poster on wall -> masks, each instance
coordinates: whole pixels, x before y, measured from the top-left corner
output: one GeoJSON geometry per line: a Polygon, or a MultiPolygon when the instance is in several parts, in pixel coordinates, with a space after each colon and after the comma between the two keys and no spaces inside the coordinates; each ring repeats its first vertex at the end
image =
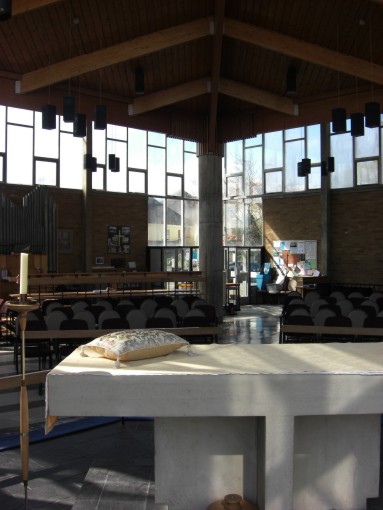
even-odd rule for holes
{"type": "Polygon", "coordinates": [[[107,226],[107,249],[108,253],[113,254],[130,254],[130,245],[131,227],[127,226],[107,226]]]}
{"type": "Polygon", "coordinates": [[[273,242],[273,261],[278,273],[285,275],[290,272],[294,275],[309,276],[318,276],[317,257],[317,240],[278,240],[273,242]]]}

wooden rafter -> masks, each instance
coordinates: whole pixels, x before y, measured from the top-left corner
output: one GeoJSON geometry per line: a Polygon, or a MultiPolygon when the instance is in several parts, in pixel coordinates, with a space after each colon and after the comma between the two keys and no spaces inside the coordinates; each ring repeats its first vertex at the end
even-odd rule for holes
{"type": "Polygon", "coordinates": [[[383,67],[362,59],[333,51],[321,46],[306,42],[297,38],[285,35],[266,29],[231,19],[227,19],[225,23],[225,35],[240,40],[249,44],[254,45],[295,58],[351,75],[365,80],[383,85],[383,67]]]}
{"type": "Polygon", "coordinates": [[[232,80],[221,78],[220,85],[220,92],[229,96],[251,103],[268,108],[273,110],[291,115],[298,115],[298,106],[294,104],[291,99],[264,91],[232,80]]]}
{"type": "Polygon", "coordinates": [[[49,6],[49,5],[62,2],[64,0],[13,0],[12,5],[12,14],[13,16],[22,14],[40,8],[49,6]]]}
{"type": "Polygon", "coordinates": [[[128,111],[129,115],[135,115],[143,113],[173,104],[205,94],[209,92],[208,79],[204,77],[204,79],[197,80],[161,91],[143,96],[135,99],[133,103],[129,105],[128,111]]]}
{"type": "Polygon", "coordinates": [[[209,111],[209,139],[208,143],[209,147],[209,151],[213,152],[215,147],[218,101],[219,89],[219,83],[221,63],[222,47],[223,32],[225,5],[225,0],[216,0],[215,5],[215,12],[214,27],[215,27],[213,40],[212,61],[211,84],[210,113],[209,111]]]}
{"type": "Polygon", "coordinates": [[[202,38],[210,34],[210,17],[197,20],[143,36],[90,53],[82,55],[24,74],[16,84],[16,93],[26,93],[90,72],[146,55],[174,46],[202,38]]]}

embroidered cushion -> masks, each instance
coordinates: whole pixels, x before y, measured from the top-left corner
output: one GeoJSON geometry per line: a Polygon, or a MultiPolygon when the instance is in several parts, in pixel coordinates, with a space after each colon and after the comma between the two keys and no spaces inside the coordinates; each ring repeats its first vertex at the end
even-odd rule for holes
{"type": "Polygon", "coordinates": [[[172,333],[154,329],[129,329],[106,334],[93,340],[82,347],[82,355],[92,355],[92,353],[96,353],[102,357],[116,361],[116,366],[119,366],[119,361],[132,361],[162,356],[166,355],[182,347],[189,346],[188,342],[180,337],[172,333]]]}

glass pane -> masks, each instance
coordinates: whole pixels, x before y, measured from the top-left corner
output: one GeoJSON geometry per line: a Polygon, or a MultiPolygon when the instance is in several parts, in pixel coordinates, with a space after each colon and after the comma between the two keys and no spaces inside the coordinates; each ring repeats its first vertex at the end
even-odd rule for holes
{"type": "Polygon", "coordinates": [[[184,245],[189,246],[195,246],[199,244],[199,204],[197,201],[185,200],[184,203],[184,245]]]}
{"type": "Polygon", "coordinates": [[[276,132],[266,133],[264,136],[264,156],[265,160],[264,167],[265,169],[278,168],[283,166],[283,140],[282,131],[278,131],[276,132]]]}
{"type": "Polygon", "coordinates": [[[106,165],[106,134],[105,130],[97,130],[93,129],[92,136],[92,154],[97,160],[97,164],[106,165]]]}
{"type": "Polygon", "coordinates": [[[8,107],[8,122],[18,124],[30,126],[33,126],[33,111],[31,110],[19,109],[21,108],[8,107]]]}
{"type": "Polygon", "coordinates": [[[371,160],[369,161],[357,162],[357,185],[361,185],[376,184],[378,183],[378,160],[371,160]]]}
{"type": "Polygon", "coordinates": [[[260,198],[245,201],[245,237],[244,244],[247,246],[259,246],[263,244],[263,221],[262,200],[260,198]]]}
{"type": "Polygon", "coordinates": [[[61,132],[60,138],[60,188],[82,189],[82,184],[84,157],[86,149],[86,144],[83,138],[79,138],[75,137],[71,134],[61,132]]]}
{"type": "Polygon", "coordinates": [[[146,131],[130,128],[128,128],[128,164],[129,168],[146,169],[147,167],[147,141],[146,131]]]}
{"type": "Polygon", "coordinates": [[[148,145],[152,145],[161,147],[165,147],[166,142],[166,138],[165,134],[148,131],[148,145]]]}
{"type": "Polygon", "coordinates": [[[263,189],[263,185],[262,158],[262,147],[252,147],[254,148],[245,149],[245,164],[244,168],[245,176],[245,195],[257,195],[262,194],[263,189]]]}
{"type": "Polygon", "coordinates": [[[4,157],[1,153],[0,155],[0,181],[3,181],[4,179],[4,157]]]}
{"type": "Polygon", "coordinates": [[[148,244],[151,246],[164,246],[164,213],[165,209],[164,204],[164,199],[149,197],[148,200],[148,244]]]}
{"type": "Polygon", "coordinates": [[[174,173],[183,174],[183,141],[178,139],[171,138],[167,138],[167,173],[174,173]]]}
{"type": "Polygon", "coordinates": [[[184,144],[184,150],[187,151],[194,153],[196,153],[197,149],[197,145],[196,142],[190,141],[186,141],[185,139],[184,144]]]}
{"type": "Polygon", "coordinates": [[[141,172],[129,171],[129,192],[134,193],[145,193],[145,178],[146,176],[144,172],[141,172]]]}
{"type": "Polygon", "coordinates": [[[244,205],[242,201],[237,200],[237,201],[228,202],[224,204],[225,210],[225,245],[243,245],[244,234],[243,230],[244,220],[244,205]]]}
{"type": "Polygon", "coordinates": [[[225,144],[225,153],[226,173],[229,174],[238,173],[242,173],[243,165],[243,144],[241,140],[230,142],[225,144]]]}
{"type": "Polygon", "coordinates": [[[42,129],[42,115],[40,112],[36,112],[35,117],[35,156],[39,156],[47,158],[58,158],[59,148],[58,140],[59,132],[58,127],[54,130],[50,130],[42,129]]]}
{"type": "Polygon", "coordinates": [[[35,165],[35,183],[40,185],[44,185],[57,186],[57,162],[36,160],[35,165]]]}
{"type": "Polygon", "coordinates": [[[174,196],[182,196],[182,178],[180,177],[172,176],[168,176],[167,179],[167,195],[174,196]]]}
{"type": "Polygon", "coordinates": [[[321,140],[320,125],[312,125],[307,127],[307,157],[311,159],[312,164],[320,163],[321,159],[321,140]]]}
{"type": "Polygon", "coordinates": [[[290,140],[303,139],[304,137],[304,128],[302,127],[297,127],[299,128],[294,128],[285,130],[285,139],[286,141],[290,140]]]}
{"type": "Polygon", "coordinates": [[[238,196],[242,196],[243,195],[242,182],[242,175],[239,176],[227,177],[227,196],[232,197],[238,196]]]}
{"type": "Polygon", "coordinates": [[[165,149],[150,146],[148,149],[148,195],[165,195],[165,149]]]}
{"type": "Polygon", "coordinates": [[[176,269],[176,250],[174,249],[166,249],[165,252],[165,266],[164,270],[168,272],[170,272],[176,269]]]}
{"type": "Polygon", "coordinates": [[[63,117],[64,116],[60,116],[60,131],[63,132],[68,132],[73,133],[73,123],[71,122],[64,122],[63,117]]]}
{"type": "Polygon", "coordinates": [[[377,156],[379,155],[379,128],[365,128],[365,135],[360,137],[355,137],[355,158],[363,158],[377,156]]]}
{"type": "Polygon", "coordinates": [[[104,175],[105,167],[99,167],[98,165],[96,172],[92,172],[92,189],[103,190],[104,190],[104,175]]]}
{"type": "Polygon", "coordinates": [[[331,150],[331,154],[335,159],[335,171],[331,175],[331,189],[352,187],[354,182],[353,173],[353,140],[349,132],[342,134],[332,135],[330,138],[331,150]]]}
{"type": "Polygon", "coordinates": [[[24,184],[31,185],[32,183],[33,169],[33,130],[32,128],[13,125],[8,125],[7,152],[7,182],[11,184],[24,184]]]}
{"type": "Polygon", "coordinates": [[[304,177],[298,177],[297,165],[299,161],[301,161],[304,156],[304,145],[302,140],[285,143],[285,192],[292,192],[303,191],[305,188],[305,181],[306,181],[304,177]]]}
{"type": "Polygon", "coordinates": [[[311,166],[311,172],[308,177],[308,188],[311,189],[320,189],[321,185],[321,170],[320,166],[311,166]]]}
{"type": "Polygon", "coordinates": [[[5,152],[5,147],[6,149],[5,143],[6,123],[6,110],[5,106],[0,106],[0,152],[5,152]]]}
{"type": "Polygon", "coordinates": [[[194,271],[198,271],[200,270],[199,265],[199,250],[198,248],[194,248],[192,251],[192,270],[194,271]]]}
{"type": "Polygon", "coordinates": [[[269,172],[265,173],[265,193],[272,193],[281,192],[282,190],[282,173],[281,171],[277,171],[275,172],[269,172]]]}
{"type": "Polygon", "coordinates": [[[248,249],[237,249],[237,269],[236,282],[240,284],[240,295],[242,299],[248,297],[248,276],[249,278],[248,269],[248,249]]]}
{"type": "Polygon", "coordinates": [[[182,239],[182,201],[173,199],[167,199],[166,219],[167,239],[167,245],[174,246],[178,246],[183,244],[182,239]]]}
{"type": "Polygon", "coordinates": [[[106,132],[107,134],[107,138],[123,141],[127,141],[127,128],[123,126],[109,124],[108,123],[106,132]]]}
{"type": "Polygon", "coordinates": [[[195,154],[188,152],[184,152],[184,196],[188,198],[199,198],[199,180],[198,159],[195,154]]]}
{"type": "Polygon", "coordinates": [[[249,138],[245,139],[244,144],[245,142],[245,147],[251,147],[262,144],[261,143],[261,136],[259,139],[256,137],[251,137],[253,138],[249,138]]]}
{"type": "Polygon", "coordinates": [[[107,184],[107,191],[119,192],[126,193],[127,189],[127,157],[126,150],[127,146],[125,142],[108,141],[107,146],[107,158],[109,158],[109,154],[115,154],[120,160],[120,172],[112,172],[108,169],[106,174],[107,184]]]}

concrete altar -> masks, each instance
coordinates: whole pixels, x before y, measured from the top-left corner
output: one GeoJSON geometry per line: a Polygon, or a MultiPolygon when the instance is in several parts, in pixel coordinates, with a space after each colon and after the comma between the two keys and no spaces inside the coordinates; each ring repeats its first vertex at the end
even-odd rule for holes
{"type": "Polygon", "coordinates": [[[106,359],[81,357],[77,350],[48,374],[46,396],[47,418],[54,416],[135,416],[155,418],[155,502],[168,505],[169,510],[203,510],[212,502],[231,492],[242,494],[246,499],[258,503],[261,510],[353,510],[365,508],[366,498],[378,496],[379,482],[381,414],[383,410],[383,345],[378,343],[354,344],[330,344],[308,345],[226,345],[192,346],[192,356],[181,350],[165,357],[122,364],[120,369],[114,368],[114,362],[106,359]]]}

